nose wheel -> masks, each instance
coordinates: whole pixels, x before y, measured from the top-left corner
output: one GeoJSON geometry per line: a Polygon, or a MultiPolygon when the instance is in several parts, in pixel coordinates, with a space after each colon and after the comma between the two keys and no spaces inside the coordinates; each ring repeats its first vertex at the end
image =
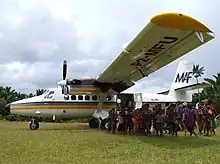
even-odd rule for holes
{"type": "Polygon", "coordinates": [[[32,119],[29,126],[31,130],[35,130],[39,129],[39,121],[35,119],[32,119]]]}

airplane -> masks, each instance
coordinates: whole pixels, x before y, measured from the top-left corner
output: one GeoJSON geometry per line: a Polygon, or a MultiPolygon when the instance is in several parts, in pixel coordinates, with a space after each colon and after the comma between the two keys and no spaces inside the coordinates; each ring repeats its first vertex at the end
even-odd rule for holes
{"type": "MultiPolygon", "coordinates": [[[[51,118],[55,120],[59,118],[92,117],[89,122],[89,127],[94,128],[100,127],[105,128],[107,121],[108,113],[112,108],[116,108],[123,101],[116,96],[136,84],[135,82],[148,76],[166,65],[215,38],[214,33],[206,26],[197,20],[189,16],[177,13],[164,13],[153,16],[150,21],[130,42],[123,45],[119,54],[97,78],[91,79],[76,79],[66,78],[67,72],[67,61],[64,59],[63,66],[63,79],[57,83],[58,87],[49,89],[44,93],[42,95],[17,101],[7,105],[6,108],[9,112],[26,116],[30,116],[33,118],[30,122],[29,126],[31,130],[39,129],[39,117],[51,118]]],[[[193,84],[187,87],[187,81],[190,79],[191,73],[187,72],[182,75],[177,75],[176,79],[179,82],[173,84],[168,95],[153,95],[151,99],[160,101],[161,97],[166,97],[168,101],[189,100],[187,95],[182,95],[184,87],[186,87],[185,89],[194,88],[193,84]]],[[[145,94],[138,93],[134,93],[133,97],[136,107],[141,107],[145,94]]]]}

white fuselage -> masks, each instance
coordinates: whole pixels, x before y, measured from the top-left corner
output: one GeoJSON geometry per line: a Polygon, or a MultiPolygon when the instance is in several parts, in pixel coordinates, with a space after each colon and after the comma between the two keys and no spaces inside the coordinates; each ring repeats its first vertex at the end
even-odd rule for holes
{"type": "MultiPolygon", "coordinates": [[[[92,94],[78,94],[70,95],[67,100],[65,100],[63,95],[62,94],[62,89],[60,88],[52,88],[45,92],[43,95],[37,96],[30,98],[17,101],[10,104],[10,109],[11,113],[12,113],[25,116],[38,117],[51,118],[54,116],[57,118],[64,119],[68,119],[76,117],[91,117],[97,108],[99,101],[100,93],[92,94]]],[[[108,112],[108,111],[116,107],[116,101],[115,96],[111,96],[111,99],[106,100],[103,102],[102,109],[108,112]]]]}

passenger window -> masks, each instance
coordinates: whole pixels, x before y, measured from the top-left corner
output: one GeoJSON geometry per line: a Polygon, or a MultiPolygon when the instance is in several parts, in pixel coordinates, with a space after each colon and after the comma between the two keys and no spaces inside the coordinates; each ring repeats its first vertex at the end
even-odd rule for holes
{"type": "Polygon", "coordinates": [[[69,96],[63,98],[66,100],[69,100],[69,96]]]}
{"type": "Polygon", "coordinates": [[[92,95],[92,100],[96,101],[97,100],[97,96],[95,94],[93,97],[92,95]]]}
{"type": "Polygon", "coordinates": [[[85,100],[90,100],[90,96],[86,95],[85,98],[85,100]]]}
{"type": "Polygon", "coordinates": [[[71,100],[76,100],[76,95],[72,95],[71,98],[71,100]]]}
{"type": "Polygon", "coordinates": [[[78,98],[78,100],[83,100],[83,96],[81,95],[79,95],[78,98]]]}

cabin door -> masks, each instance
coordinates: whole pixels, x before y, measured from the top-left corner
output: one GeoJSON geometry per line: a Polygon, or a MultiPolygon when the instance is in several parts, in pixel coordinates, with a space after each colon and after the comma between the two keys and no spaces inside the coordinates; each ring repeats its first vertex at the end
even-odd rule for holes
{"type": "Polygon", "coordinates": [[[135,109],[143,107],[142,106],[142,94],[140,93],[135,93],[134,95],[135,109]]]}

